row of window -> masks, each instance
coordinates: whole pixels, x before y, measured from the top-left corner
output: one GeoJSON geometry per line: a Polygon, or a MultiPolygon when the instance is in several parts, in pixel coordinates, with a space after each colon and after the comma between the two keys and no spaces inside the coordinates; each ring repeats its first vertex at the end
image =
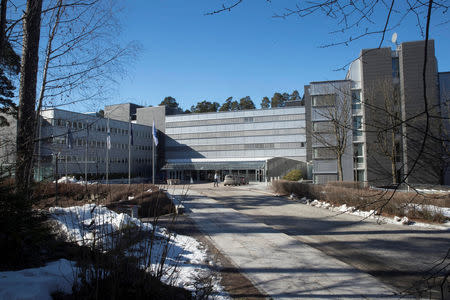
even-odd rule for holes
{"type": "MultiPolygon", "coordinates": [[[[334,130],[334,126],[332,122],[330,121],[321,121],[317,122],[313,122],[313,132],[320,133],[332,133],[334,130]]],[[[361,136],[362,134],[363,124],[363,120],[362,116],[353,116],[352,121],[353,135],[356,136],[361,136]]]]}
{"type": "Polygon", "coordinates": [[[312,96],[312,106],[316,107],[327,106],[334,106],[336,101],[336,94],[326,94],[324,95],[316,95],[312,96]]]}
{"type": "MultiPolygon", "coordinates": [[[[324,95],[316,95],[312,96],[312,105],[315,107],[330,106],[334,106],[336,101],[336,94],[326,94],[324,95]]],[[[361,91],[359,90],[352,90],[351,94],[352,98],[352,109],[357,110],[361,109],[361,91]]]]}
{"type": "MultiPolygon", "coordinates": [[[[88,143],[88,147],[91,148],[105,149],[107,145],[106,141],[101,141],[89,140],[88,143]]],[[[122,143],[111,143],[111,149],[115,149],[128,150],[128,144],[122,143]]],[[[53,138],[53,144],[67,145],[67,137],[60,137],[62,136],[53,138]]],[[[74,139],[72,143],[72,147],[79,146],[77,147],[82,147],[86,146],[86,140],[84,139],[74,139]]],[[[141,150],[146,151],[151,150],[151,146],[149,145],[134,145],[131,149],[137,150],[141,150]]]]}
{"type": "MultiPolygon", "coordinates": [[[[77,121],[72,121],[61,119],[53,119],[53,125],[55,126],[66,127],[74,129],[84,129],[88,128],[91,130],[101,132],[107,132],[107,126],[102,124],[94,124],[87,122],[85,123],[77,121]]],[[[150,128],[148,132],[140,131],[133,129],[133,136],[145,138],[151,138],[152,134],[150,128]]],[[[120,135],[129,135],[128,129],[117,128],[115,127],[110,127],[110,133],[120,135]]]]}
{"type": "Polygon", "coordinates": [[[277,129],[255,130],[232,131],[208,132],[196,133],[174,134],[169,134],[170,138],[178,141],[184,139],[189,139],[212,138],[237,137],[262,136],[267,136],[290,135],[305,134],[305,128],[288,128],[286,129],[277,129]]]}
{"type": "MultiPolygon", "coordinates": [[[[67,160],[67,162],[70,162],[85,163],[85,159],[84,156],[66,155],[59,155],[57,159],[63,163],[67,160]]],[[[106,163],[106,158],[104,157],[96,156],[98,157],[93,156],[89,156],[87,162],[90,163],[94,162],[97,163],[106,163]]],[[[134,158],[131,160],[135,163],[144,164],[151,164],[152,159],[150,158],[134,158]]],[[[124,163],[122,164],[128,163],[128,158],[111,157],[110,160],[109,158],[110,163],[124,163]]]]}
{"type": "MultiPolygon", "coordinates": [[[[314,148],[313,151],[313,158],[316,159],[336,159],[336,153],[332,148],[328,147],[320,147],[318,148],[314,148]]],[[[355,164],[360,164],[364,163],[364,159],[363,144],[361,143],[356,143],[354,144],[353,145],[353,156],[355,164]]]]}
{"type": "Polygon", "coordinates": [[[242,144],[220,145],[207,145],[191,146],[183,145],[171,147],[166,147],[165,150],[168,151],[178,152],[195,151],[225,151],[248,150],[271,149],[299,149],[305,147],[305,142],[294,142],[292,143],[262,143],[242,144]]]}
{"type": "Polygon", "coordinates": [[[306,116],[303,114],[294,114],[290,115],[266,116],[250,117],[228,118],[219,119],[197,120],[188,121],[166,122],[166,128],[184,127],[193,126],[216,125],[232,124],[249,123],[253,123],[281,121],[285,121],[304,120],[306,116]]]}

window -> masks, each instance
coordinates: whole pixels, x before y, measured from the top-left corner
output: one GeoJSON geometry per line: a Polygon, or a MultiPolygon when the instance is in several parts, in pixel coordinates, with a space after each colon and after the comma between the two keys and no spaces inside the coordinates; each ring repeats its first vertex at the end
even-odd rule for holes
{"type": "Polygon", "coordinates": [[[245,117],[244,120],[244,122],[249,123],[254,122],[254,121],[253,117],[245,117]]]}
{"type": "Polygon", "coordinates": [[[392,60],[392,74],[393,78],[399,78],[399,58],[397,57],[393,57],[392,60]]]}
{"type": "Polygon", "coordinates": [[[336,158],[336,155],[332,148],[315,148],[314,147],[313,152],[314,159],[332,159],[336,158]]]}
{"type": "Polygon", "coordinates": [[[335,94],[329,94],[327,95],[317,95],[313,96],[313,106],[331,106],[335,105],[335,94]]]}
{"type": "Polygon", "coordinates": [[[352,93],[352,109],[356,110],[361,109],[361,91],[359,90],[353,90],[352,93]]]}
{"type": "Polygon", "coordinates": [[[364,163],[364,156],[363,149],[363,145],[362,143],[358,143],[353,145],[354,149],[354,158],[355,164],[360,164],[364,163]]]}
{"type": "Polygon", "coordinates": [[[328,133],[333,132],[333,126],[332,122],[327,121],[325,122],[314,122],[313,125],[313,131],[316,132],[328,133]]]}
{"type": "Polygon", "coordinates": [[[355,180],[360,182],[365,181],[364,170],[357,170],[356,172],[356,176],[355,180]]]}
{"type": "Polygon", "coordinates": [[[353,119],[353,135],[356,136],[362,136],[362,116],[354,116],[353,119]]]}

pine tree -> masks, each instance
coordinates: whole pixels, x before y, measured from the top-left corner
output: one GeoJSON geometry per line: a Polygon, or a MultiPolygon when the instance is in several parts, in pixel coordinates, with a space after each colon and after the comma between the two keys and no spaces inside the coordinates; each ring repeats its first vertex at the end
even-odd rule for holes
{"type": "Polygon", "coordinates": [[[165,97],[163,101],[158,105],[161,106],[165,106],[166,114],[167,115],[172,115],[179,114],[183,113],[183,111],[179,106],[179,105],[174,97],[168,96],[169,97],[165,97]]]}
{"type": "Polygon", "coordinates": [[[228,97],[222,105],[219,110],[220,111],[231,111],[232,101],[233,97],[228,97]]]}
{"type": "Polygon", "coordinates": [[[263,98],[261,102],[261,108],[264,109],[269,109],[270,107],[270,101],[268,97],[263,97],[263,98]]]}
{"type": "Polygon", "coordinates": [[[5,116],[1,115],[2,114],[11,115],[17,118],[17,105],[13,102],[12,98],[15,96],[13,92],[15,89],[11,82],[4,73],[3,68],[1,68],[0,70],[0,127],[1,127],[10,125],[5,116]]]}
{"type": "Polygon", "coordinates": [[[240,99],[239,106],[240,110],[249,110],[254,109],[256,108],[253,102],[250,97],[251,96],[247,96],[245,97],[240,99]]]}
{"type": "Polygon", "coordinates": [[[271,99],[271,107],[274,108],[279,107],[283,107],[284,105],[284,99],[282,94],[277,92],[276,92],[271,99]]]}

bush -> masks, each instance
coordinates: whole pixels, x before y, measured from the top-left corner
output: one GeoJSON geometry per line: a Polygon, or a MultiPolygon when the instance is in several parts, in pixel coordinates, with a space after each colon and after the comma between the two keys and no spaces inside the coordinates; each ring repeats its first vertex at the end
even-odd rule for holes
{"type": "Polygon", "coordinates": [[[327,202],[335,206],[339,206],[345,204],[356,208],[357,209],[366,211],[375,210],[379,214],[390,216],[406,216],[411,219],[422,221],[442,223],[448,219],[439,211],[431,211],[427,209],[427,205],[432,205],[440,207],[449,207],[450,203],[450,199],[447,194],[443,195],[434,195],[420,194],[413,192],[396,191],[381,189],[372,189],[361,185],[357,183],[347,182],[330,182],[325,185],[296,182],[282,180],[272,181],[272,188],[274,192],[283,195],[295,194],[299,198],[305,197],[313,200],[315,199],[327,202]],[[423,206],[420,210],[408,209],[408,205],[418,205],[423,206]]]}
{"type": "Polygon", "coordinates": [[[53,238],[48,225],[46,222],[47,218],[45,214],[32,209],[32,202],[26,198],[26,195],[14,192],[14,182],[8,179],[0,181],[0,249],[2,249],[2,254],[0,257],[0,269],[4,270],[19,269],[29,267],[36,267],[43,264],[43,257],[42,253],[47,253],[49,245],[53,238]]]}
{"type": "Polygon", "coordinates": [[[302,179],[302,175],[301,170],[296,170],[298,169],[294,170],[293,170],[286,174],[283,178],[284,180],[293,181],[300,181],[298,180],[302,179]]]}

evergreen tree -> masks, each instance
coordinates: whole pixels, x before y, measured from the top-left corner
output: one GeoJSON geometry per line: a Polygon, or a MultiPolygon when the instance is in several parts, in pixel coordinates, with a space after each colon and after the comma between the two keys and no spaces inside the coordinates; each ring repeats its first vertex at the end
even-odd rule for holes
{"type": "Polygon", "coordinates": [[[284,106],[284,99],[281,93],[276,92],[271,99],[271,107],[273,108],[280,107],[284,106]]]}
{"type": "Polygon", "coordinates": [[[289,101],[291,96],[287,93],[283,93],[282,96],[283,100],[282,101],[279,105],[279,107],[285,107],[287,101],[289,101]]]}
{"type": "Polygon", "coordinates": [[[233,97],[228,97],[222,105],[219,110],[220,111],[231,111],[232,101],[233,97]]]}
{"type": "Polygon", "coordinates": [[[17,76],[19,72],[20,68],[20,57],[16,54],[12,48],[11,44],[7,41],[2,30],[1,36],[2,35],[0,50],[0,113],[4,114],[0,116],[0,127],[6,126],[10,125],[7,119],[4,115],[11,115],[15,118],[17,118],[17,105],[13,102],[14,92],[15,88],[12,83],[10,79],[13,76],[17,76]]]}
{"type": "Polygon", "coordinates": [[[216,102],[210,102],[205,100],[201,102],[199,102],[195,105],[197,106],[191,106],[191,112],[196,113],[202,113],[213,112],[217,112],[220,106],[220,104],[216,102]]]}
{"type": "Polygon", "coordinates": [[[233,101],[231,104],[231,111],[239,111],[240,109],[239,103],[237,101],[233,101]]]}
{"type": "Polygon", "coordinates": [[[290,101],[296,101],[301,100],[301,98],[298,91],[296,90],[294,90],[290,97],[290,101]]]}
{"type": "MultiPolygon", "coordinates": [[[[4,73],[3,68],[0,68],[0,113],[15,116],[13,117],[17,118],[17,105],[13,102],[12,98],[15,96],[13,92],[15,88],[12,84],[10,80],[8,79],[4,73]]],[[[5,116],[0,114],[0,127],[6,126],[10,125],[5,116]]]]}
{"type": "Polygon", "coordinates": [[[253,102],[250,97],[251,96],[247,96],[245,97],[240,99],[239,106],[240,110],[249,110],[254,109],[256,108],[253,102]]]}
{"type": "Polygon", "coordinates": [[[268,97],[263,97],[263,98],[261,102],[261,107],[262,109],[266,109],[270,108],[270,101],[268,97]]]}
{"type": "Polygon", "coordinates": [[[163,101],[158,105],[161,106],[165,106],[166,110],[166,115],[173,115],[183,113],[183,111],[179,106],[179,105],[174,97],[168,96],[169,97],[165,97],[163,101]]]}

